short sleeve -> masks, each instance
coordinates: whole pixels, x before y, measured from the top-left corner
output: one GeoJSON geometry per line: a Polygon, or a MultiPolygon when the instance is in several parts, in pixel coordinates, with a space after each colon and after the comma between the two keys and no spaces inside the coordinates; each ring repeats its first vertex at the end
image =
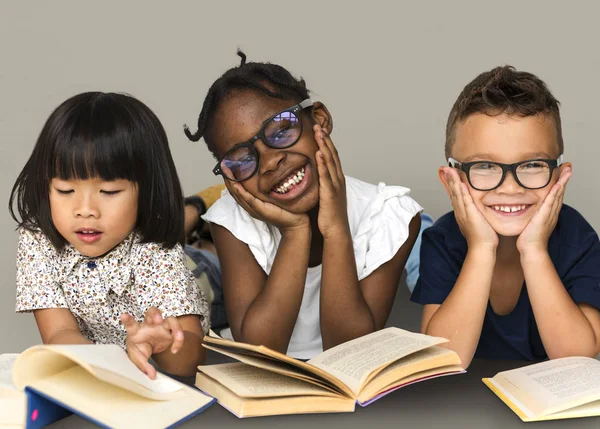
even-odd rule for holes
{"type": "Polygon", "coordinates": [[[573,301],[577,304],[586,303],[600,310],[600,242],[595,232],[592,237],[581,247],[575,260],[568,272],[563,276],[562,281],[573,301]]]}
{"type": "Polygon", "coordinates": [[[466,246],[453,246],[453,234],[434,226],[423,231],[420,254],[419,277],[411,297],[411,301],[424,305],[429,304],[442,304],[453,288],[460,273],[466,252],[466,246]]]}
{"type": "Polygon", "coordinates": [[[248,246],[256,261],[266,274],[270,273],[277,251],[281,237],[278,229],[252,217],[241,207],[229,193],[228,190],[224,190],[220,199],[218,199],[202,218],[207,222],[219,225],[226,229],[239,240],[248,246]]]}
{"type": "Polygon", "coordinates": [[[419,276],[420,256],[420,251],[423,231],[433,225],[433,218],[426,213],[421,213],[421,223],[420,230],[412,250],[406,262],[405,267],[407,273],[406,282],[408,287],[411,292],[413,291],[419,276]]]}
{"type": "Polygon", "coordinates": [[[39,309],[52,308],[69,308],[58,279],[58,253],[42,232],[28,230],[21,227],[17,252],[16,287],[16,312],[27,312],[39,309]]]}
{"type": "Polygon", "coordinates": [[[391,260],[406,241],[409,235],[409,224],[416,215],[422,211],[422,207],[408,195],[409,189],[397,186],[390,186],[380,183],[377,187],[376,195],[373,200],[369,202],[368,207],[360,219],[356,233],[353,237],[353,243],[357,268],[358,280],[364,279],[383,264],[391,260]]]}
{"type": "Polygon", "coordinates": [[[160,310],[163,317],[174,317],[186,315],[197,315],[201,316],[203,330],[207,334],[210,326],[210,316],[208,302],[203,292],[195,280],[194,276],[187,266],[187,262],[182,246],[178,244],[169,250],[155,243],[140,244],[134,274],[135,281],[138,292],[138,302],[142,315],[146,312],[149,307],[154,306],[160,310]]]}

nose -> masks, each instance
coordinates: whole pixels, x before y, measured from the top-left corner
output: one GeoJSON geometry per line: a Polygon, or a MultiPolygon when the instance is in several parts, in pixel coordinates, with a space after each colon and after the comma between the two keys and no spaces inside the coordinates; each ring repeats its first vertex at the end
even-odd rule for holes
{"type": "Polygon", "coordinates": [[[259,164],[259,169],[261,174],[267,174],[271,172],[276,171],[280,165],[284,162],[287,157],[287,154],[285,150],[281,149],[272,148],[264,144],[261,139],[255,143],[255,147],[259,154],[260,158],[259,164]]]}
{"type": "Polygon", "coordinates": [[[495,191],[499,193],[506,194],[519,194],[524,192],[525,190],[515,179],[514,175],[512,171],[508,171],[506,174],[503,183],[495,191]]]}
{"type": "Polygon", "coordinates": [[[87,194],[80,194],[76,201],[74,208],[74,216],[78,218],[100,218],[100,211],[98,205],[93,195],[87,194]]]}

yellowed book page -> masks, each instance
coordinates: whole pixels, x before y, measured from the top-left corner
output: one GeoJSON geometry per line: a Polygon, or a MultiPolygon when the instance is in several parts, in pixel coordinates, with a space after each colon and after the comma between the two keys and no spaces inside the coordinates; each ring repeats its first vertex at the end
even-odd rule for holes
{"type": "MultiPolygon", "coordinates": [[[[491,390],[524,422],[532,421],[533,413],[529,410],[514,397],[511,392],[504,387],[499,384],[501,383],[490,378],[483,378],[482,380],[487,387],[491,390]]],[[[509,383],[507,387],[515,389],[509,383]]],[[[507,380],[501,379],[505,384],[507,380]]]]}
{"type": "Polygon", "coordinates": [[[341,395],[323,389],[307,382],[275,373],[267,370],[240,363],[236,363],[213,365],[199,366],[199,370],[222,384],[237,395],[246,398],[258,398],[292,396],[330,396],[337,397],[341,395]]]}
{"type": "Polygon", "coordinates": [[[32,347],[21,354],[15,363],[14,376],[15,385],[22,389],[37,379],[58,373],[75,364],[84,368],[90,373],[101,380],[131,391],[154,400],[167,400],[180,396],[183,385],[159,373],[154,381],[149,378],[131,362],[125,351],[115,345],[46,345],[32,347]]]}
{"type": "Polygon", "coordinates": [[[493,379],[512,395],[533,414],[528,417],[547,415],[562,411],[587,403],[600,400],[600,362],[592,358],[580,357],[569,357],[544,362],[512,370],[499,373],[493,379]]]}
{"type": "Polygon", "coordinates": [[[404,382],[404,379],[416,373],[420,373],[427,370],[433,370],[431,373],[422,377],[432,375],[437,372],[448,372],[448,367],[452,365],[452,371],[462,371],[460,364],[460,358],[453,351],[440,347],[435,346],[430,348],[414,353],[389,365],[368,381],[359,394],[358,398],[361,403],[365,402],[391,386],[404,382]]]}
{"type": "Polygon", "coordinates": [[[259,358],[231,352],[227,352],[219,349],[215,350],[212,346],[205,345],[205,348],[217,351],[222,354],[237,360],[245,364],[270,371],[279,374],[290,377],[310,383],[328,391],[346,396],[343,391],[338,388],[333,384],[325,380],[319,378],[315,375],[311,373],[308,374],[282,362],[263,358],[259,358]]]}
{"type": "Polygon", "coordinates": [[[264,346],[257,346],[245,343],[237,342],[221,338],[206,336],[204,339],[204,347],[212,346],[212,349],[221,353],[226,352],[236,352],[242,354],[242,352],[251,353],[264,358],[282,362],[316,375],[322,379],[338,387],[339,390],[350,397],[354,396],[350,388],[334,376],[319,368],[268,348],[264,346]]]}
{"type": "Polygon", "coordinates": [[[371,400],[381,394],[396,387],[407,385],[416,381],[440,375],[449,375],[464,372],[463,368],[457,365],[450,365],[437,368],[420,371],[398,379],[386,385],[380,385],[378,391],[371,387],[371,384],[368,384],[358,397],[358,401],[362,404],[371,400]]]}
{"type": "MultiPolygon", "coordinates": [[[[541,421],[600,416],[600,401],[596,401],[552,414],[537,416],[514,397],[510,388],[515,386],[509,385],[509,389],[490,378],[484,378],[482,381],[516,414],[525,422],[541,421]]],[[[506,382],[506,380],[501,381],[506,382]]]]}
{"type": "Polygon", "coordinates": [[[33,382],[30,387],[58,400],[89,417],[115,429],[162,429],[170,426],[208,404],[213,399],[196,390],[183,385],[183,396],[169,401],[154,401],[103,382],[92,376],[80,366],[74,366],[66,370],[44,379],[39,379],[33,382]]]}
{"type": "Polygon", "coordinates": [[[240,397],[217,381],[203,373],[199,372],[196,378],[196,386],[208,394],[218,399],[219,404],[240,418],[248,417],[267,416],[291,414],[325,413],[340,412],[352,412],[355,408],[355,400],[345,397],[328,397],[300,396],[269,398],[259,398],[253,399],[240,397]]]}
{"type": "Polygon", "coordinates": [[[364,389],[372,383],[384,379],[389,380],[388,383],[416,372],[440,366],[451,365],[461,365],[460,357],[453,351],[442,347],[434,346],[411,354],[401,359],[396,361],[385,367],[371,373],[367,379],[363,388],[364,389]]]}
{"type": "Polygon", "coordinates": [[[308,363],[329,373],[340,380],[351,389],[355,396],[357,396],[371,374],[395,361],[415,352],[446,342],[446,339],[414,333],[397,328],[390,327],[344,343],[328,350],[311,359],[308,363]]]}

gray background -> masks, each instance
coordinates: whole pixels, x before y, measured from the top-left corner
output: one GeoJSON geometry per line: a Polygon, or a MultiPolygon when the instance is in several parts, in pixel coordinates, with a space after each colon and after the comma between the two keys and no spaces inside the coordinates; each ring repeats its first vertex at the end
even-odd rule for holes
{"type": "MultiPolygon", "coordinates": [[[[370,182],[383,181],[412,188],[414,198],[436,217],[451,209],[437,177],[436,168],[443,163],[444,125],[453,101],[466,83],[482,71],[506,63],[540,75],[561,102],[567,160],[574,163],[574,174],[565,200],[579,209],[595,228],[600,227],[599,203],[595,193],[600,123],[597,118],[600,97],[598,44],[600,31],[597,21],[600,7],[591,1],[548,2],[542,1],[372,1],[358,3],[342,1],[221,1],[217,2],[83,1],[27,2],[0,0],[0,193],[5,208],[12,184],[29,156],[44,121],[58,104],[76,93],[90,90],[125,91],[139,98],[155,111],[166,128],[185,192],[189,194],[219,181],[210,172],[215,163],[202,143],[189,143],[181,131],[183,122],[194,128],[207,88],[224,70],[239,63],[235,51],[239,45],[251,60],[276,62],[305,78],[315,100],[326,102],[334,118],[334,143],[339,147],[345,173],[370,182]]],[[[0,352],[18,352],[40,340],[32,315],[14,314],[16,227],[5,209],[0,211],[0,352]]]]}

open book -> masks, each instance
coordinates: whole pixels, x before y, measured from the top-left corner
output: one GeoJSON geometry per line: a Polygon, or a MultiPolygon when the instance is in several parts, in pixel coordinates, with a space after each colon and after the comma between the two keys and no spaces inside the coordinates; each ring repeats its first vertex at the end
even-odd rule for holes
{"type": "Polygon", "coordinates": [[[212,403],[213,399],[192,388],[161,374],[152,381],[131,362],[126,353],[117,345],[40,345],[28,349],[17,357],[2,355],[4,388],[0,390],[0,426],[35,428],[42,427],[73,413],[77,414],[103,427],[130,429],[141,428],[146,429],[171,427],[199,413],[212,403]],[[12,366],[12,385],[6,375],[12,366]]]}
{"type": "Polygon", "coordinates": [[[525,422],[534,421],[562,419],[593,416],[600,416],[600,361],[592,358],[582,357],[569,357],[544,362],[508,371],[501,372],[492,378],[483,379],[484,383],[525,422]]]}
{"type": "Polygon", "coordinates": [[[239,417],[248,417],[268,415],[331,412],[353,412],[356,402],[364,406],[400,387],[434,377],[464,372],[458,355],[453,351],[435,346],[448,340],[414,333],[395,328],[387,328],[333,347],[305,363],[263,346],[255,346],[206,335],[204,342],[205,347],[240,361],[239,363],[200,366],[196,379],[196,386],[208,394],[217,398],[220,404],[239,417]]]}

